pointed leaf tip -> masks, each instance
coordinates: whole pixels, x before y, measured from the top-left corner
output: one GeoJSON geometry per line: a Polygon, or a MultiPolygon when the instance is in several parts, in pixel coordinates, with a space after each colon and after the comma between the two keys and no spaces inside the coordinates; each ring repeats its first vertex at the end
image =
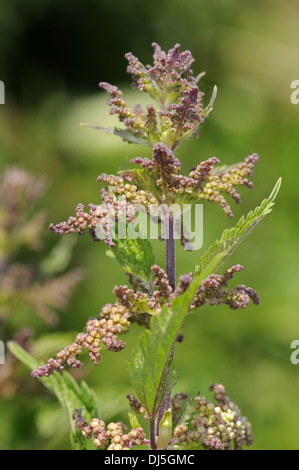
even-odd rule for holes
{"type": "Polygon", "coordinates": [[[280,177],[277,181],[268,199],[270,200],[268,201],[274,201],[281,187],[282,179],[282,177],[280,177]]]}
{"type": "Polygon", "coordinates": [[[221,238],[217,240],[209,247],[201,258],[200,263],[196,268],[196,272],[202,272],[211,259],[213,259],[218,252],[222,251],[226,253],[221,262],[217,265],[218,269],[222,263],[229,257],[241,242],[261,220],[272,211],[275,199],[280,189],[282,178],[279,178],[276,183],[269,197],[263,201],[257,208],[249,212],[246,217],[242,216],[234,227],[229,229],[225,229],[221,236],[221,238]]]}

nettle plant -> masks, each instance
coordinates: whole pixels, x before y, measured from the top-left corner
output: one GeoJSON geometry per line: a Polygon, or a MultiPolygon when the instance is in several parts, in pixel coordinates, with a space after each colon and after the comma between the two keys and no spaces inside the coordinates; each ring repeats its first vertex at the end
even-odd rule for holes
{"type": "MultiPolygon", "coordinates": [[[[127,54],[128,72],[132,75],[133,86],[148,94],[154,104],[149,104],[144,111],[138,104],[133,110],[127,106],[122,93],[117,87],[104,82],[99,84],[109,95],[110,114],[117,115],[124,127],[110,129],[94,125],[89,126],[118,135],[126,142],[150,146],[151,158],[132,158],[130,167],[114,175],[101,174],[97,181],[107,183],[101,191],[102,202],[98,205],[90,204],[88,213],[80,203],[74,215],[64,222],[51,226],[52,232],[62,235],[76,232],[82,234],[88,229],[93,241],[105,240],[108,254],[117,261],[128,274],[131,287],[121,285],[114,288],[115,302],[104,306],[97,317],[89,319],[83,333],[79,333],[73,344],[67,346],[45,365],[36,367],[32,374],[58,395],[72,419],[72,440],[75,448],[90,448],[91,441],[96,448],[109,450],[138,448],[151,449],[239,449],[252,443],[251,426],[220,384],[213,384],[209,390],[213,392],[215,403],[199,395],[192,398],[184,393],[171,395],[176,379],[174,352],[176,344],[182,342],[182,328],[185,317],[204,305],[227,305],[233,309],[244,308],[251,302],[260,303],[256,291],[244,285],[227,287],[234,275],[243,269],[241,265],[234,265],[220,274],[215,274],[243,239],[271,210],[280,186],[279,179],[270,196],[233,227],[225,230],[200,258],[193,272],[181,275],[176,283],[175,266],[175,238],[180,234],[182,244],[191,249],[187,229],[180,230],[182,219],[179,209],[209,201],[220,206],[228,217],[234,215],[224,196],[230,196],[237,203],[241,200],[235,186],[253,187],[249,178],[258,159],[257,154],[250,155],[241,163],[228,167],[220,166],[220,161],[214,157],[200,163],[186,175],[181,174],[181,163],[175,154],[179,145],[190,136],[198,136],[199,128],[211,112],[216,93],[215,88],[209,104],[203,107],[203,95],[197,85],[203,74],[195,76],[191,68],[194,59],[189,51],[181,52],[178,44],[166,53],[154,42],[154,66],[145,66],[131,53],[127,54]],[[106,424],[95,416],[96,408],[93,395],[84,382],[79,386],[65,370],[66,365],[75,368],[83,366],[78,358],[83,350],[88,350],[91,361],[97,366],[101,363],[103,345],[109,351],[120,352],[126,343],[118,337],[128,332],[133,321],[144,327],[133,350],[127,367],[135,393],[127,396],[131,410],[129,414],[131,429],[121,422],[106,424]],[[132,236],[137,218],[136,208],[141,206],[163,226],[161,238],[165,244],[166,258],[165,270],[157,265],[149,238],[132,236]],[[71,403],[67,402],[66,396],[74,398],[71,403]]],[[[32,366],[33,359],[23,355],[23,360],[32,366]]],[[[14,349],[21,358],[21,351],[14,349]]]]}

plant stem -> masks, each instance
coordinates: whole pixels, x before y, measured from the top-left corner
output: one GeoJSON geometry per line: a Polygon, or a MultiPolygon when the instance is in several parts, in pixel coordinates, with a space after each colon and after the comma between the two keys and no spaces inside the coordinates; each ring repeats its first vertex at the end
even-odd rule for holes
{"type": "Polygon", "coordinates": [[[157,449],[156,438],[155,419],[154,417],[150,417],[149,420],[149,429],[150,445],[152,450],[156,450],[157,449]]]}
{"type": "Polygon", "coordinates": [[[174,220],[172,215],[168,214],[167,221],[166,225],[168,226],[168,231],[166,239],[166,272],[170,285],[174,292],[175,288],[175,250],[174,227],[174,220]]]}
{"type": "MultiPolygon", "coordinates": [[[[174,219],[172,215],[168,212],[165,217],[166,235],[166,275],[167,273],[169,283],[174,292],[175,289],[175,249],[174,226],[174,219]]],[[[159,434],[159,426],[164,414],[171,406],[171,391],[165,398],[161,404],[158,412],[157,419],[157,428],[156,426],[157,437],[159,434]]],[[[174,348],[170,357],[173,359],[174,355],[174,348]]]]}

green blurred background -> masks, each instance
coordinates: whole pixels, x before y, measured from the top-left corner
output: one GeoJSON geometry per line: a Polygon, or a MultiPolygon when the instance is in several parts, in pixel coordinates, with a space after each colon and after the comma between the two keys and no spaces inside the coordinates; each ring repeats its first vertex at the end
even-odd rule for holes
{"type": "MultiPolygon", "coordinates": [[[[235,282],[248,285],[258,290],[261,300],[257,307],[251,305],[244,311],[234,311],[224,307],[203,307],[187,319],[184,330],[184,342],[177,346],[176,359],[179,374],[176,389],[195,395],[199,389],[206,396],[212,382],[224,383],[228,393],[252,423],[255,441],[252,449],[299,449],[299,367],[290,363],[291,341],[299,339],[298,208],[299,105],[290,104],[291,82],[299,77],[298,1],[210,0],[171,0],[144,2],[133,0],[108,2],[103,0],[39,0],[0,0],[0,78],[6,85],[6,103],[0,107],[0,170],[17,163],[37,175],[46,175],[50,185],[40,205],[47,208],[50,223],[67,219],[79,202],[86,204],[99,202],[98,174],[117,171],[124,160],[135,155],[149,155],[146,149],[128,145],[116,137],[79,127],[80,122],[111,123],[106,93],[97,89],[98,81],[108,81],[121,87],[130,103],[145,102],[146,96],[131,90],[124,54],[130,50],[144,63],[152,63],[152,41],[158,42],[165,51],[179,41],[183,49],[190,49],[196,60],[193,68],[196,73],[206,70],[202,88],[208,101],[215,83],[219,89],[213,112],[202,127],[199,140],[188,140],[178,151],[186,171],[201,161],[215,155],[225,164],[236,163],[254,151],[261,155],[253,176],[254,190],[242,190],[242,204],[233,207],[235,218],[228,221],[220,207],[204,205],[204,248],[212,243],[226,226],[232,226],[239,217],[255,207],[269,194],[279,176],[283,176],[283,185],[274,210],[234,253],[227,266],[236,263],[244,264],[244,271],[235,277],[235,282]]],[[[106,257],[104,246],[87,237],[78,237],[70,267],[85,267],[86,277],[77,290],[67,311],[60,315],[58,325],[52,330],[33,314],[25,316],[16,311],[5,321],[3,341],[8,341],[19,327],[29,325],[33,330],[36,351],[45,359],[81,331],[88,317],[97,315],[102,305],[113,300],[112,290],[115,284],[127,283],[126,277],[112,259],[106,257]]],[[[55,399],[30,377],[27,369],[20,364],[15,373],[23,382],[13,393],[0,398],[0,449],[66,449],[70,447],[68,424],[55,399]]],[[[102,365],[95,369],[89,364],[76,375],[84,378],[96,391],[102,416],[107,420],[126,420],[127,404],[126,396],[132,389],[123,365],[136,341],[140,328],[135,326],[126,338],[127,346],[121,354],[105,353],[102,365]]],[[[177,275],[193,270],[201,252],[186,252],[178,246],[177,275]]],[[[157,262],[163,266],[163,247],[156,243],[157,262]]],[[[45,232],[44,241],[51,248],[55,236],[45,232]]]]}

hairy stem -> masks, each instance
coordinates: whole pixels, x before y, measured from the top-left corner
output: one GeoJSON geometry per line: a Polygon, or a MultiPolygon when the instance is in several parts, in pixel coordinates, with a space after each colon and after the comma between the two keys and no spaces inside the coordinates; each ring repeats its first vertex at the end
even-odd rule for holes
{"type": "Polygon", "coordinates": [[[149,420],[149,429],[150,445],[152,450],[156,450],[157,449],[156,438],[156,434],[155,419],[154,417],[150,417],[149,420]]]}
{"type": "Polygon", "coordinates": [[[174,292],[175,288],[175,250],[174,227],[174,220],[172,215],[168,214],[168,221],[167,219],[168,225],[168,233],[166,237],[166,274],[167,274],[170,285],[172,288],[174,292]]]}
{"type": "MultiPolygon", "coordinates": [[[[174,220],[173,216],[168,212],[165,218],[165,226],[167,227],[166,234],[166,275],[167,273],[169,283],[174,292],[175,289],[175,255],[174,220]]],[[[164,414],[171,406],[171,392],[165,398],[161,404],[158,412],[157,419],[157,436],[159,433],[159,426],[164,414]]],[[[171,355],[173,360],[174,354],[174,348],[171,355]]]]}

